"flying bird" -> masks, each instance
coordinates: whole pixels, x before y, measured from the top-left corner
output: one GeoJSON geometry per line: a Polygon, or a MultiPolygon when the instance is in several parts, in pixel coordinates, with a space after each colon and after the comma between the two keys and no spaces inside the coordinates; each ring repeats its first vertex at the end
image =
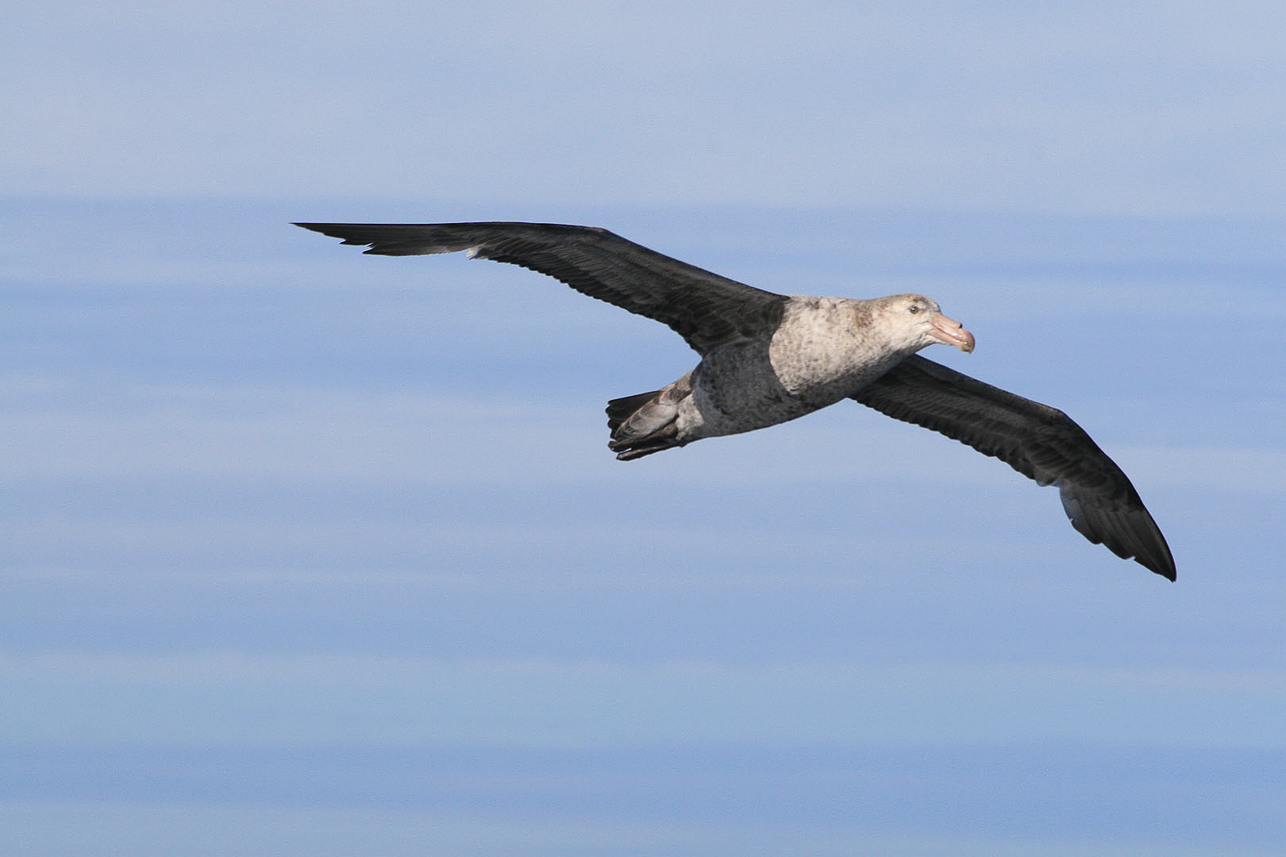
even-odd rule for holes
{"type": "Polygon", "coordinates": [[[662,388],[608,402],[609,448],[622,460],[631,460],[706,438],[749,431],[791,420],[849,398],[889,416],[933,430],[1001,460],[1041,485],[1057,485],[1069,521],[1085,538],[1174,581],[1175,564],[1164,537],[1124,472],[1062,411],[996,388],[916,354],[928,345],[943,344],[972,352],[975,336],[942,313],[936,301],[915,293],[863,299],[778,294],[749,286],[663,255],[597,227],[511,222],[437,224],[294,224],[352,244],[369,246],[365,253],[398,256],[467,251],[470,257],[514,264],[554,277],[577,291],[670,326],[702,357],[694,370],[662,388]]]}

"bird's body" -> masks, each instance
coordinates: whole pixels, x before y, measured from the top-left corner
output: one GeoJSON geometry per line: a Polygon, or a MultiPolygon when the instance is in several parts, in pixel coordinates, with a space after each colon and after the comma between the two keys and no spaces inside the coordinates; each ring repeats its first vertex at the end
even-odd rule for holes
{"type": "Polygon", "coordinates": [[[602,229],[564,225],[496,222],[447,224],[296,224],[384,255],[418,255],[467,250],[471,256],[516,264],[556,277],[581,292],[669,325],[702,356],[694,370],[661,389],[612,400],[607,407],[612,449],[620,459],[631,460],[705,438],[745,432],[788,421],[850,398],[895,418],[933,429],[1001,460],[1042,485],[1056,484],[1072,525],[1087,538],[1174,580],[1174,563],[1164,538],[1126,476],[1081,428],[1060,411],[987,385],[915,354],[932,343],[973,351],[974,338],[924,295],[904,294],[867,300],[778,294],[750,287],[652,251],[602,229]]]}
{"type": "Polygon", "coordinates": [[[857,393],[915,351],[947,336],[942,331],[956,331],[963,348],[972,349],[974,339],[957,324],[942,316],[936,304],[924,296],[905,294],[870,300],[831,297],[787,296],[780,322],[770,337],[751,339],[736,338],[712,348],[691,372],[657,392],[613,426],[611,447],[624,461],[704,438],[745,432],[788,421],[836,403],[857,393]]]}

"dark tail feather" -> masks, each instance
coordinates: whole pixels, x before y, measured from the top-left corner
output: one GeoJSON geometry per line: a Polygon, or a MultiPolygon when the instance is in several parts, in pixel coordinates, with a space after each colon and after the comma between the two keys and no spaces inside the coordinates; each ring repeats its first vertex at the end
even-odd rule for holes
{"type": "Polygon", "coordinates": [[[657,395],[659,390],[616,399],[609,401],[606,409],[609,429],[614,433],[620,425],[641,407],[657,395]]]}
{"type": "Polygon", "coordinates": [[[610,401],[606,410],[611,430],[611,440],[608,445],[620,460],[629,460],[683,445],[687,442],[679,439],[678,418],[682,403],[692,393],[691,372],[663,389],[621,398],[610,401]]]}
{"type": "Polygon", "coordinates": [[[672,438],[661,437],[643,441],[611,441],[608,445],[611,450],[617,453],[616,458],[623,461],[632,460],[679,446],[672,438]]]}

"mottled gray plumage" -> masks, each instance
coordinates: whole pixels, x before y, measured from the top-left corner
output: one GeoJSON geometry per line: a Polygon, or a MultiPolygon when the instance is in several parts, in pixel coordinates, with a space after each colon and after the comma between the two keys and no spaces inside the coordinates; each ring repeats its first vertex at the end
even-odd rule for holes
{"type": "Polygon", "coordinates": [[[920,349],[939,342],[972,351],[974,337],[942,313],[934,301],[919,295],[896,295],[869,300],[776,294],[753,288],[652,251],[602,229],[568,225],[496,222],[443,224],[296,224],[384,255],[418,255],[468,250],[471,256],[520,265],[554,277],[581,292],[665,324],[681,335],[703,358],[691,372],[662,389],[613,400],[608,405],[610,448],[627,461],[700,439],[748,431],[793,419],[848,397],[895,418],[932,429],[997,458],[1042,485],[1057,485],[1069,520],[1087,538],[1172,580],[1176,571],[1167,543],[1126,476],[1077,424],[1060,411],[991,386],[915,355],[920,349]]]}

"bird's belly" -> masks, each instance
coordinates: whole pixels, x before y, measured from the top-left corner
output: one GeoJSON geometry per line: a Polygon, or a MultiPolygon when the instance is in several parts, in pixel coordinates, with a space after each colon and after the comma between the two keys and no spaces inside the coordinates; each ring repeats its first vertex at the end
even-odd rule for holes
{"type": "Polygon", "coordinates": [[[679,425],[681,435],[691,439],[740,433],[766,427],[798,418],[823,406],[801,400],[768,388],[744,388],[733,391],[711,390],[698,385],[680,410],[679,425]]]}
{"type": "Polygon", "coordinates": [[[798,373],[782,376],[769,358],[768,349],[756,344],[748,344],[711,353],[692,373],[693,392],[679,409],[679,435],[686,440],[746,432],[792,420],[851,396],[877,374],[848,371],[815,372],[803,383],[798,373]]]}

